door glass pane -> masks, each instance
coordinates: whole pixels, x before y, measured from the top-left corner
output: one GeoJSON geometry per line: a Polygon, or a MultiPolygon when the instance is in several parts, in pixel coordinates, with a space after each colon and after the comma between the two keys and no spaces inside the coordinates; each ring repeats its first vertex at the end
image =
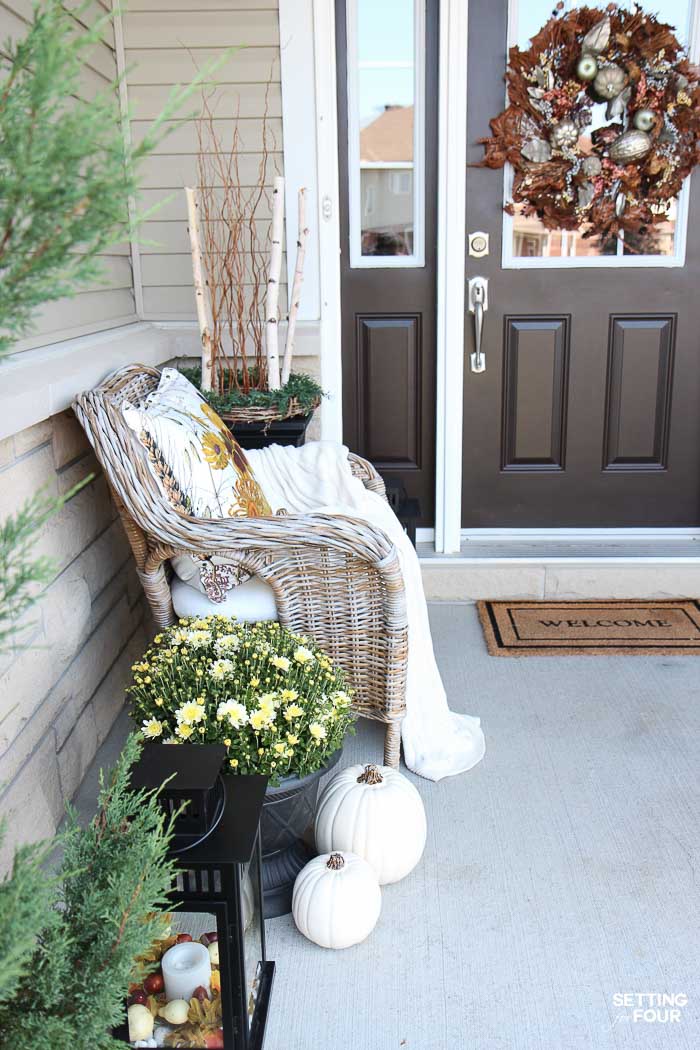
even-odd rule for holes
{"type": "Polygon", "coordinates": [[[422,55],[421,26],[417,19],[416,0],[348,0],[348,99],[351,261],[353,265],[378,265],[390,258],[394,264],[415,265],[422,251],[418,191],[422,112],[421,77],[415,58],[422,55]]]}
{"type": "MultiPolygon", "coordinates": [[[[626,234],[618,238],[602,238],[594,234],[584,237],[590,228],[584,226],[578,231],[547,230],[537,217],[524,216],[522,205],[515,205],[515,214],[508,224],[513,258],[584,258],[608,256],[624,257],[657,255],[674,256],[676,248],[675,237],[678,206],[674,202],[665,220],[642,234],[626,234]]],[[[552,0],[511,0],[511,43],[527,50],[530,40],[552,16],[552,0]]],[[[675,26],[677,37],[682,44],[688,44],[690,0],[658,0],[652,7],[660,20],[675,26]]],[[[605,115],[606,103],[592,105],[592,124],[586,129],[587,135],[606,123],[605,115]]],[[[584,1],[569,0],[565,5],[566,10],[583,5],[584,1]]],[[[587,136],[583,136],[579,143],[585,152],[587,136]]]]}

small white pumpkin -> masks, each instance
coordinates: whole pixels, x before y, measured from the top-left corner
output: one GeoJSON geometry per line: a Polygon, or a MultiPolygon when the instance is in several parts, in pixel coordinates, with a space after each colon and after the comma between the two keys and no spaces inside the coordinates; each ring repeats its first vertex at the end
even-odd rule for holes
{"type": "Polygon", "coordinates": [[[336,949],[346,948],[365,940],[375,927],[381,910],[381,892],[376,875],[367,862],[351,853],[334,852],[313,858],[301,871],[295,881],[292,903],[292,914],[298,929],[306,938],[322,947],[336,949]]]}
{"type": "Polygon", "coordinates": [[[365,859],[376,872],[380,885],[396,882],[410,873],[419,861],[425,846],[427,830],[424,806],[417,790],[409,780],[391,767],[371,765],[354,765],[338,773],[324,789],[318,805],[315,826],[316,845],[320,852],[350,851],[365,859]]]}

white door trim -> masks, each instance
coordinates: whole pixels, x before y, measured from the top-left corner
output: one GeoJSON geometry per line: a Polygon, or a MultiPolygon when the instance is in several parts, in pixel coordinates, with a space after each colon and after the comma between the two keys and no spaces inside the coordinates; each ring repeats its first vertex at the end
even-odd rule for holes
{"type": "MultiPolygon", "coordinates": [[[[462,441],[462,391],[464,335],[466,127],[465,114],[467,75],[467,4],[462,0],[442,0],[440,13],[439,56],[439,124],[436,427],[436,528],[428,533],[436,538],[436,550],[441,553],[459,553],[461,534],[462,441]]],[[[334,0],[279,0],[281,49],[281,81],[285,115],[284,132],[285,170],[302,179],[303,162],[293,128],[313,113],[315,130],[315,149],[305,149],[306,185],[317,187],[318,261],[322,379],[329,396],[322,413],[322,438],[342,441],[342,388],[339,193],[335,17],[334,0]],[[305,37],[295,29],[313,24],[314,80],[298,75],[307,58],[300,53],[305,37]]]]}
{"type": "MultiPolygon", "coordinates": [[[[302,306],[302,319],[319,322],[321,381],[326,394],[321,414],[321,437],[326,440],[342,441],[342,390],[339,203],[335,17],[333,0],[279,0],[281,89],[282,93],[287,217],[286,232],[288,245],[296,242],[297,214],[296,203],[298,188],[306,185],[311,236],[302,306]],[[309,60],[309,43],[313,45],[313,65],[309,60]]],[[[288,252],[288,269],[294,265],[294,252],[288,252]]]]}
{"type": "Polygon", "coordinates": [[[462,424],[463,402],[465,244],[467,49],[468,5],[462,0],[442,0],[440,7],[439,64],[438,252],[437,281],[436,445],[436,499],[435,548],[438,553],[458,553],[460,549],[462,474],[462,424]]]}

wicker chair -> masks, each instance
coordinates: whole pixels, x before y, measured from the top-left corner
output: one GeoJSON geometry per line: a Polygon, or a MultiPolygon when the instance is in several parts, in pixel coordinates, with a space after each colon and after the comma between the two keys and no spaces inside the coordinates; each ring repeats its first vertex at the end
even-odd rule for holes
{"type": "MultiPolygon", "coordinates": [[[[72,406],[102,464],[133,551],[139,576],[157,624],[164,627],[175,621],[169,583],[172,573],[168,560],[177,554],[224,555],[265,580],[274,590],[279,622],[293,631],[307,633],[344,668],[356,692],[355,708],[359,714],[386,723],[384,761],[398,767],[400,752],[400,721],[404,715],[407,654],[407,624],[404,585],[395,547],[381,530],[365,522],[347,517],[317,514],[219,520],[194,518],[177,511],[165,500],[119,411],[124,398],[137,403],[158,385],[159,371],[136,364],[113,373],[96,390],[80,395],[72,406]]],[[[370,489],[384,496],[384,484],[369,462],[350,454],[351,471],[370,489]]]]}

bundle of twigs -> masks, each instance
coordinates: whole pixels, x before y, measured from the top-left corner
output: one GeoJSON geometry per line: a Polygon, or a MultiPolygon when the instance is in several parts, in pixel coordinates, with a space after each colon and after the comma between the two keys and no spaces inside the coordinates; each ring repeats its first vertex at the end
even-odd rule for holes
{"type": "MultiPolygon", "coordinates": [[[[274,142],[268,119],[270,85],[268,81],[262,125],[262,149],[254,186],[243,187],[240,170],[241,145],[238,110],[233,121],[231,148],[225,148],[216,126],[210,95],[203,96],[201,117],[197,120],[198,146],[198,188],[186,188],[195,295],[202,346],[202,389],[223,396],[234,391],[245,396],[256,391],[277,390],[288,382],[292,365],[307,235],[304,188],[299,191],[299,230],[294,281],[290,296],[286,339],[280,364],[279,327],[279,296],[284,236],[284,179],[277,175],[270,191],[267,179],[274,142]],[[265,203],[271,207],[272,220],[269,233],[263,242],[259,232],[260,214],[265,203]]],[[[226,415],[244,422],[268,421],[300,414],[300,408],[291,397],[285,414],[274,406],[238,405],[226,415]]]]}

